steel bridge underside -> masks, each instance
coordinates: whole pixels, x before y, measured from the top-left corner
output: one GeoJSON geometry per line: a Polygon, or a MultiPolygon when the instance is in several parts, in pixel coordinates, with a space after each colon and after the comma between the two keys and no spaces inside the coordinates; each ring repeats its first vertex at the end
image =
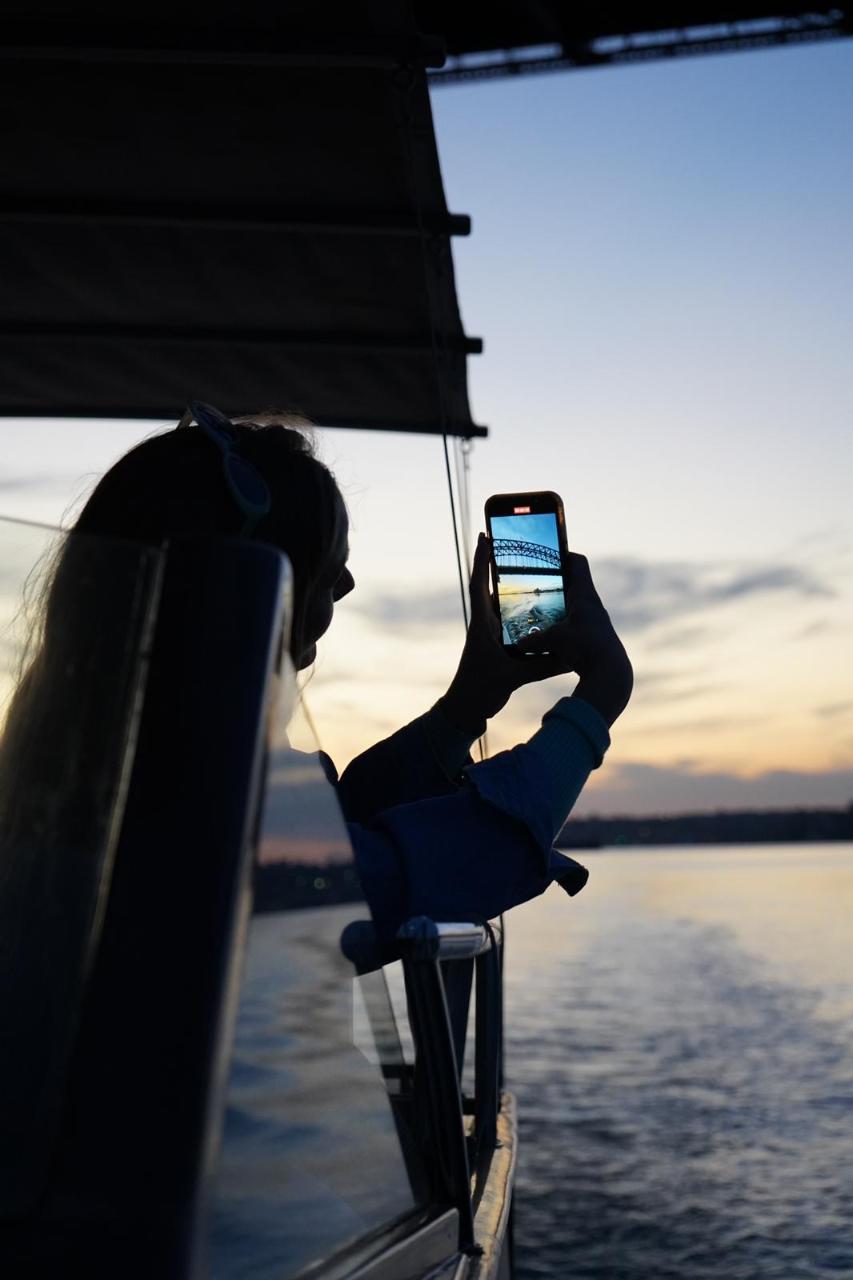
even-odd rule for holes
{"type": "Polygon", "coordinates": [[[846,5],[805,9],[802,4],[724,3],[610,5],[605,8],[593,3],[568,3],[564,0],[494,0],[486,17],[476,15],[476,7],[453,5],[447,0],[427,0],[415,7],[422,29],[443,33],[448,55],[445,65],[429,74],[432,85],[734,51],[839,39],[853,34],[853,8],[846,5]]]}
{"type": "Polygon", "coordinates": [[[517,539],[499,539],[494,540],[493,545],[496,567],[499,573],[512,573],[536,575],[560,575],[562,571],[559,551],[546,545],[517,539]]]}

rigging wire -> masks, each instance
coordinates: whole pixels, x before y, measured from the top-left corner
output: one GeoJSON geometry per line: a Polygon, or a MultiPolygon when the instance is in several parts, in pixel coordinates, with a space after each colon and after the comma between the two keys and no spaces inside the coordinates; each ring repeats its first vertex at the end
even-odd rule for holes
{"type": "MultiPolygon", "coordinates": [[[[471,554],[472,538],[470,491],[470,480],[471,472],[470,457],[474,443],[466,438],[454,437],[453,446],[456,475],[456,505],[453,504],[453,497],[451,489],[451,508],[454,513],[458,509],[459,527],[459,535],[457,545],[461,544],[463,550],[467,579],[470,580],[472,569],[471,554]]],[[[480,760],[485,760],[488,756],[488,734],[487,729],[478,739],[478,752],[480,760]]],[[[448,466],[448,484],[450,488],[450,475],[448,466]]],[[[462,600],[468,600],[464,595],[462,600]]]]}
{"type": "Polygon", "coordinates": [[[417,81],[417,73],[410,64],[400,67],[394,81],[402,105],[403,129],[410,183],[418,232],[418,240],[425,287],[434,378],[441,421],[443,448],[455,552],[464,624],[467,632],[468,620],[468,601],[450,463],[447,427],[449,418],[445,384],[441,372],[433,278],[427,254],[427,242],[423,219],[421,193],[413,147],[413,125],[411,96],[417,81]]]}
{"type": "Polygon", "coordinates": [[[472,450],[472,440],[456,437],[453,442],[456,466],[456,478],[460,517],[461,535],[466,570],[469,580],[472,568],[471,549],[473,545],[470,497],[470,457],[472,450]]]}
{"type": "MultiPolygon", "coordinates": [[[[413,148],[413,127],[411,97],[416,81],[416,72],[412,66],[400,67],[395,81],[402,101],[403,129],[418,232],[418,238],[427,299],[431,350],[441,422],[444,459],[463,618],[466,632],[469,624],[467,581],[470,577],[470,506],[467,479],[467,458],[463,471],[463,483],[459,484],[460,512],[462,519],[461,535],[451,469],[447,428],[449,418],[445,383],[441,373],[433,280],[427,253],[426,235],[423,220],[421,194],[413,148]],[[463,563],[463,544],[465,549],[463,563]]],[[[479,739],[479,752],[481,760],[487,755],[486,734],[479,739]]],[[[458,453],[455,457],[458,469],[458,453]]]]}
{"type": "Polygon", "coordinates": [[[469,624],[468,601],[466,590],[466,584],[460,540],[460,534],[457,516],[456,504],[454,496],[448,446],[448,438],[445,433],[442,437],[447,482],[457,568],[463,616],[466,632],[469,624]]]}
{"type": "MultiPolygon", "coordinates": [[[[474,443],[467,439],[455,438],[454,443],[458,500],[461,529],[461,541],[464,549],[468,580],[470,580],[472,568],[470,551],[473,544],[472,537],[470,491],[470,482],[471,470],[470,459],[474,443]]],[[[488,757],[488,733],[486,729],[478,740],[478,753],[481,761],[488,757]]]]}

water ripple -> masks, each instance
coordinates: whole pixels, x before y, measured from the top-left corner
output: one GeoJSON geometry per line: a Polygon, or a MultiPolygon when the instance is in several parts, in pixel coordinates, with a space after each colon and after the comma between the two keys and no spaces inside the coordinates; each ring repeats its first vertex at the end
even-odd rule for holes
{"type": "Polygon", "coordinates": [[[534,994],[527,973],[509,979],[507,992],[508,1064],[511,1085],[519,1096],[521,1152],[516,1212],[518,1280],[649,1280],[776,1280],[853,1277],[853,1023],[822,1016],[819,991],[782,980],[769,963],[745,951],[729,929],[714,924],[639,913],[598,920],[579,946],[555,953],[534,994]]]}

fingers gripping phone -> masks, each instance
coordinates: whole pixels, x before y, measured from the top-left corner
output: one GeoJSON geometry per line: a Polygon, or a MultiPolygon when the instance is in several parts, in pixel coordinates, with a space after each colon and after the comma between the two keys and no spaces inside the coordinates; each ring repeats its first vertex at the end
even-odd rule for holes
{"type": "Polygon", "coordinates": [[[487,500],[485,510],[486,525],[492,547],[492,581],[504,645],[524,657],[523,640],[539,635],[566,616],[568,554],[563,503],[556,493],[544,491],[494,495],[487,500]]]}

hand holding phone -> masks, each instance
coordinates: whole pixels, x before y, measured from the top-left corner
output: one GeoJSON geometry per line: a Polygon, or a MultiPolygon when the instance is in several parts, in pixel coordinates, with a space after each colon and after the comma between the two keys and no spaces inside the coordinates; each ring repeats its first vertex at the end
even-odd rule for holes
{"type": "Polygon", "coordinates": [[[522,658],[533,652],[546,653],[548,647],[536,639],[536,649],[526,650],[526,642],[540,636],[566,617],[568,557],[564,509],[559,495],[550,491],[493,495],[486,503],[485,516],[492,549],[492,581],[503,643],[509,653],[522,658]]]}
{"type": "Polygon", "coordinates": [[[631,662],[594,585],[588,561],[583,555],[567,553],[571,582],[571,610],[565,620],[543,635],[530,637],[525,641],[531,655],[547,654],[556,671],[575,672],[579,679],[573,695],[593,705],[611,726],[626,707],[633,689],[633,670],[631,662]]]}
{"type": "Polygon", "coordinates": [[[441,703],[451,723],[475,736],[483,733],[486,720],[497,713],[520,686],[575,671],[580,678],[574,694],[592,704],[611,725],[627,704],[633,681],[631,664],[594,587],[586,558],[568,552],[562,503],[555,493],[497,495],[487,501],[486,516],[490,537],[480,537],[475,553],[471,584],[471,621],[457,672],[441,703]],[[521,526],[500,524],[503,519],[546,517],[521,526]],[[571,613],[567,614],[568,588],[571,592],[571,613]],[[543,564],[550,572],[536,572],[543,564]],[[503,602],[499,588],[506,585],[503,602]]]}
{"type": "Polygon", "coordinates": [[[477,737],[484,732],[487,720],[500,711],[514,691],[525,684],[541,680],[559,673],[559,662],[549,654],[520,661],[501,640],[501,627],[490,589],[491,542],[481,533],[475,552],[470,587],[471,614],[465,644],[456,673],[447,692],[440,701],[447,717],[458,728],[477,737]]]}

